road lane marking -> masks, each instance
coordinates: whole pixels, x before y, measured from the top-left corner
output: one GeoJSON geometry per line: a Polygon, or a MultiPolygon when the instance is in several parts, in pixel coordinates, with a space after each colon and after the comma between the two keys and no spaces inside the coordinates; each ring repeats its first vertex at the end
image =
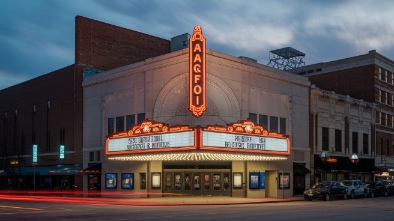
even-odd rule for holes
{"type": "Polygon", "coordinates": [[[26,210],[30,210],[39,211],[44,209],[36,208],[25,207],[15,206],[6,206],[0,205],[0,208],[15,209],[26,210]]]}

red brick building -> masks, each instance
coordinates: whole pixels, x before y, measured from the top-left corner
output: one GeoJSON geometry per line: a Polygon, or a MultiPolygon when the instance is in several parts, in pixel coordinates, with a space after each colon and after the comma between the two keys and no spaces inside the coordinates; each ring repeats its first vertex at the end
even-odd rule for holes
{"type": "MultiPolygon", "coordinates": [[[[108,70],[171,52],[170,51],[170,41],[83,17],[77,16],[75,20],[75,63],[60,69],[5,89],[0,90],[0,112],[2,116],[0,122],[0,188],[27,189],[69,189],[75,186],[82,187],[83,161],[83,110],[83,97],[82,82],[84,75],[101,70],[108,70]],[[38,149],[37,163],[33,167],[32,156],[32,145],[37,145],[38,149]],[[65,146],[65,158],[61,159],[59,153],[60,144],[65,146]],[[35,186],[32,180],[36,177],[35,186]]],[[[92,150],[90,162],[100,165],[100,155],[92,150]]]]}
{"type": "Polygon", "coordinates": [[[377,108],[376,116],[371,141],[373,153],[372,153],[375,158],[375,164],[383,169],[383,176],[376,178],[380,179],[392,178],[393,174],[388,172],[394,171],[394,61],[372,50],[368,54],[327,62],[314,64],[291,70],[291,72],[308,77],[311,83],[322,89],[332,91],[339,94],[348,95],[353,98],[361,99],[368,102],[376,104],[377,108]]]}

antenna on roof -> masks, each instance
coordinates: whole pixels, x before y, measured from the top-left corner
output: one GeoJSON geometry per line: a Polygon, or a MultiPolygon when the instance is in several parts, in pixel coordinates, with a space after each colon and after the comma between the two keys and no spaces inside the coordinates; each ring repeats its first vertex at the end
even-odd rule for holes
{"type": "Polygon", "coordinates": [[[306,64],[303,60],[304,56],[305,58],[305,53],[302,52],[295,49],[291,47],[280,48],[282,49],[271,50],[270,53],[270,57],[268,65],[269,66],[283,70],[287,70],[295,68],[301,67],[306,64]]]}

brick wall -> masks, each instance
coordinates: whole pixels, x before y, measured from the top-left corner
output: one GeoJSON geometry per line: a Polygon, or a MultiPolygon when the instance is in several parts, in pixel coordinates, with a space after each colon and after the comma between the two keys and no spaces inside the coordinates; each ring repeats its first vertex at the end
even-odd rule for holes
{"type": "MultiPolygon", "coordinates": [[[[82,133],[82,122],[78,122],[74,121],[74,64],[52,72],[0,91],[0,113],[8,112],[8,118],[6,123],[3,115],[0,122],[0,134],[4,142],[4,133],[8,134],[5,139],[7,140],[7,149],[9,155],[31,155],[33,142],[32,137],[34,124],[35,143],[38,145],[39,154],[57,152],[60,144],[60,128],[65,128],[65,143],[67,150],[75,150],[82,142],[76,142],[74,139],[74,133],[82,133]],[[33,123],[33,105],[37,106],[33,123]],[[15,108],[17,111],[17,116],[15,121],[15,108]],[[50,101],[50,107],[48,110],[48,101],[50,101]],[[47,137],[50,138],[47,146],[47,137]],[[47,130],[51,133],[47,136],[47,130]]],[[[57,155],[38,157],[39,165],[66,164],[80,163],[82,160],[82,155],[77,153],[70,156],[68,154],[65,160],[59,160],[57,155]]],[[[31,158],[25,158],[27,165],[31,165],[31,158]]],[[[2,155],[7,154],[2,151],[2,155]]],[[[0,146],[4,147],[3,142],[0,146]]]]}
{"type": "Polygon", "coordinates": [[[325,90],[334,91],[339,94],[348,95],[353,98],[360,99],[369,102],[375,102],[375,73],[377,73],[375,65],[368,65],[366,66],[358,67],[326,73],[310,76],[307,78],[318,87],[325,90]]]}

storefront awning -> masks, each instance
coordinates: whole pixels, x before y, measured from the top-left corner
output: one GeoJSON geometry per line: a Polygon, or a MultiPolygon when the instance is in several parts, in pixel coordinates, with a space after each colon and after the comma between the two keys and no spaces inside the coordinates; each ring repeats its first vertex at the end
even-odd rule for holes
{"type": "Polygon", "coordinates": [[[302,164],[300,163],[293,163],[293,171],[294,173],[305,174],[311,173],[311,171],[302,164]]]}
{"type": "Polygon", "coordinates": [[[64,165],[42,166],[32,166],[22,167],[24,166],[12,168],[11,174],[6,170],[1,170],[0,176],[10,176],[14,175],[19,176],[28,176],[39,175],[43,176],[54,175],[74,175],[78,173],[82,172],[82,165],[78,164],[79,165],[64,165]]]}
{"type": "Polygon", "coordinates": [[[329,160],[322,160],[319,155],[314,155],[314,157],[315,169],[320,171],[331,172],[356,172],[357,170],[348,157],[330,157],[329,160]]]}
{"type": "Polygon", "coordinates": [[[364,173],[368,173],[381,172],[382,170],[376,167],[375,168],[375,164],[374,159],[370,159],[360,158],[358,162],[353,165],[356,167],[357,171],[353,171],[355,172],[364,173]]]}
{"type": "Polygon", "coordinates": [[[102,167],[101,163],[97,163],[93,164],[89,164],[88,167],[83,170],[84,173],[101,173],[102,167]]]}

